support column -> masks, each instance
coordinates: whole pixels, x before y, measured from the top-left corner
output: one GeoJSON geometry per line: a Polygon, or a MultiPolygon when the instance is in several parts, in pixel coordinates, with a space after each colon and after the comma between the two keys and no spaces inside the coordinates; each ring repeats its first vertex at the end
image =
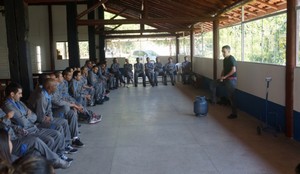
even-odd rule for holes
{"type": "Polygon", "coordinates": [[[77,4],[74,2],[70,2],[66,4],[67,18],[67,37],[68,43],[69,61],[69,66],[72,67],[80,67],[80,58],[78,40],[78,33],[76,21],[77,13],[77,4]]]}
{"type": "Polygon", "coordinates": [[[294,137],[293,136],[293,121],[294,99],[294,70],[296,65],[297,51],[297,30],[296,32],[297,24],[297,9],[296,11],[297,4],[297,0],[291,0],[287,1],[287,29],[286,58],[286,74],[285,83],[286,89],[285,94],[285,102],[286,130],[286,136],[290,138],[294,137]]]}
{"type": "Polygon", "coordinates": [[[176,36],[176,62],[180,61],[179,60],[179,55],[178,57],[179,53],[179,49],[180,47],[179,40],[179,36],[176,36]]]}
{"type": "MultiPolygon", "coordinates": [[[[89,59],[95,62],[96,62],[96,48],[95,44],[96,46],[95,35],[95,26],[88,26],[88,33],[89,49],[89,59]]],[[[95,18],[95,12],[93,11],[89,13],[88,14],[88,19],[90,20],[94,20],[95,18]]],[[[93,6],[96,2],[95,0],[88,0],[87,8],[89,8],[93,6]]]]}
{"type": "Polygon", "coordinates": [[[213,78],[216,79],[218,78],[217,71],[217,62],[219,58],[220,53],[219,42],[219,20],[215,20],[214,22],[213,20],[213,78]]]}
{"type": "MultiPolygon", "coordinates": [[[[98,26],[100,27],[99,42],[99,62],[105,62],[106,58],[105,57],[105,37],[103,33],[104,33],[104,25],[102,26],[98,26]]],[[[104,10],[102,6],[98,8],[98,19],[103,19],[104,21],[104,10]]]]}
{"type": "Polygon", "coordinates": [[[49,37],[50,53],[50,63],[51,71],[54,71],[55,69],[55,60],[57,57],[57,53],[56,50],[54,50],[53,28],[52,13],[52,6],[50,5],[48,5],[48,14],[49,30],[49,37]],[[55,52],[56,54],[54,54],[55,52]]]}
{"type": "Polygon", "coordinates": [[[193,63],[194,65],[194,60],[193,62],[194,56],[194,26],[191,27],[190,36],[190,58],[191,62],[192,70],[194,70],[193,63]]]}
{"type": "Polygon", "coordinates": [[[20,84],[23,88],[23,101],[29,98],[30,93],[33,89],[33,83],[31,61],[29,51],[28,34],[29,30],[28,11],[28,5],[21,0],[4,0],[7,37],[8,54],[11,80],[20,84]]]}

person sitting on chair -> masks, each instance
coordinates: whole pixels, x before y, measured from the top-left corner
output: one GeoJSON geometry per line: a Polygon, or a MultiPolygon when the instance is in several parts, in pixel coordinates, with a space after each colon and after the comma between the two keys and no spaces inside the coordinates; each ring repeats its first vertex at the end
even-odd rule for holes
{"type": "Polygon", "coordinates": [[[140,63],[140,59],[138,58],[136,58],[136,62],[138,63],[134,64],[134,79],[135,87],[137,87],[138,81],[138,77],[141,76],[142,76],[143,80],[143,86],[146,87],[145,77],[143,65],[144,64],[140,63]]]}
{"type": "Polygon", "coordinates": [[[168,63],[164,65],[166,66],[164,67],[165,69],[164,84],[167,85],[167,75],[169,75],[171,80],[172,85],[174,86],[175,85],[175,81],[174,77],[175,79],[174,75],[175,77],[176,68],[175,63],[174,65],[172,57],[169,57],[168,59],[168,63]]]}
{"type": "Polygon", "coordinates": [[[182,62],[182,80],[183,84],[187,84],[191,81],[190,80],[192,73],[192,69],[191,62],[189,62],[187,56],[184,57],[184,62],[182,62]]]}

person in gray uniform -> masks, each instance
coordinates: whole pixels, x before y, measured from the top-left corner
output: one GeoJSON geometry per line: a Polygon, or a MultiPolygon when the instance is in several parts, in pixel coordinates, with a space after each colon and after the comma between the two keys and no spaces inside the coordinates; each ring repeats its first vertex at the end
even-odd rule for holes
{"type": "Polygon", "coordinates": [[[142,76],[143,82],[143,86],[146,87],[145,77],[143,64],[141,62],[140,64],[140,59],[138,58],[136,58],[136,62],[138,62],[134,64],[134,81],[135,87],[137,87],[138,81],[138,77],[141,76],[142,76]]]}
{"type": "Polygon", "coordinates": [[[62,156],[65,150],[65,145],[64,134],[56,130],[43,128],[38,128],[34,123],[36,122],[37,118],[36,114],[31,111],[20,99],[22,96],[22,87],[17,83],[12,82],[6,87],[5,91],[6,95],[6,99],[3,106],[3,111],[7,113],[13,111],[14,115],[11,119],[12,123],[27,131],[29,135],[30,134],[38,137],[46,143],[51,150],[62,156]]]}
{"type": "Polygon", "coordinates": [[[172,85],[174,86],[175,84],[175,80],[174,75],[175,77],[176,68],[175,63],[174,65],[172,57],[170,57],[168,58],[168,62],[169,63],[165,64],[165,71],[164,84],[167,85],[167,75],[169,75],[171,80],[172,85]]]}
{"type": "Polygon", "coordinates": [[[88,68],[84,66],[81,69],[81,76],[82,74],[81,81],[82,85],[83,89],[82,89],[84,93],[91,96],[91,98],[92,99],[88,100],[88,106],[94,106],[95,104],[95,89],[91,86],[88,85],[87,76],[88,78],[88,68]]]}
{"type": "Polygon", "coordinates": [[[161,63],[159,58],[156,58],[156,63],[154,65],[154,83],[157,87],[158,83],[157,77],[160,75],[162,75],[163,79],[165,75],[164,70],[164,68],[162,64],[163,63],[161,63]]]}
{"type": "Polygon", "coordinates": [[[153,88],[154,86],[154,80],[153,82],[154,78],[154,64],[150,62],[149,56],[148,58],[147,56],[146,61],[147,61],[144,66],[145,66],[145,73],[149,81],[152,86],[153,88]]]}
{"type": "Polygon", "coordinates": [[[187,56],[185,56],[181,66],[182,66],[182,80],[183,84],[187,84],[191,81],[190,80],[192,73],[192,66],[190,61],[189,63],[187,56]]]}
{"type": "Polygon", "coordinates": [[[55,123],[62,126],[64,130],[66,140],[71,140],[72,137],[72,145],[78,147],[83,147],[84,145],[80,140],[78,137],[78,130],[77,113],[70,109],[69,112],[56,113],[54,114],[52,110],[52,96],[57,89],[57,83],[55,80],[51,79],[46,79],[43,85],[43,88],[37,90],[35,94],[30,96],[28,103],[31,108],[36,114],[38,118],[37,121],[43,125],[47,128],[51,127],[53,122],[54,123],[55,123]],[[69,125],[68,121],[64,118],[66,116],[68,119],[69,113],[71,118],[73,118],[71,124],[70,123],[71,128],[70,129],[69,125]],[[66,115],[64,114],[67,113],[66,115]]]}
{"type": "Polygon", "coordinates": [[[88,94],[85,94],[82,89],[83,89],[83,87],[81,81],[81,72],[79,71],[74,71],[72,80],[70,82],[70,94],[82,107],[83,105],[83,112],[79,112],[78,114],[82,116],[91,124],[97,123],[101,121],[101,116],[102,115],[98,116],[93,112],[92,111],[87,109],[86,106],[86,100],[90,100],[91,98],[92,97],[88,94]]]}
{"type": "Polygon", "coordinates": [[[10,112],[6,114],[1,108],[0,111],[0,131],[4,130],[9,134],[8,139],[11,141],[12,145],[12,154],[18,157],[21,157],[27,154],[31,154],[43,156],[44,157],[51,162],[55,169],[56,168],[60,168],[65,169],[70,167],[71,163],[71,161],[69,162],[62,159],[47,146],[41,139],[37,137],[32,135],[28,135],[28,132],[21,128],[17,126],[11,124],[11,120],[10,120],[14,115],[14,111],[10,111],[10,112]]]}
{"type": "Polygon", "coordinates": [[[98,66],[94,65],[96,66],[93,66],[92,71],[89,71],[87,80],[89,85],[94,87],[95,91],[95,96],[96,104],[103,104],[105,95],[104,94],[104,89],[103,84],[100,80],[98,74],[99,70],[98,66]]]}
{"type": "Polygon", "coordinates": [[[111,92],[107,89],[115,89],[113,88],[114,84],[114,76],[113,74],[109,72],[108,68],[106,67],[106,63],[103,63],[98,66],[99,71],[98,69],[98,76],[100,81],[104,86],[105,90],[105,94],[103,95],[105,95],[104,100],[109,100],[108,96],[107,95],[111,92]]]}
{"type": "Polygon", "coordinates": [[[128,85],[131,81],[133,84],[133,68],[132,64],[130,64],[128,59],[125,59],[124,70],[125,75],[124,75],[127,79],[127,83],[128,85]]]}
{"type": "Polygon", "coordinates": [[[116,79],[115,78],[116,82],[114,88],[118,88],[119,84],[119,81],[124,84],[125,87],[125,82],[120,71],[120,66],[118,62],[118,59],[114,58],[113,61],[113,65],[112,63],[111,68],[110,70],[113,75],[114,73],[114,76],[116,79]]]}

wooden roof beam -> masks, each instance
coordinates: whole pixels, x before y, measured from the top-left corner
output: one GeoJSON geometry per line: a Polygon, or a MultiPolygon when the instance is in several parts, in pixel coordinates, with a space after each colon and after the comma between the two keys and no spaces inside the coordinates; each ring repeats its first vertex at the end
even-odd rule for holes
{"type": "Polygon", "coordinates": [[[105,36],[105,39],[122,39],[137,38],[150,38],[165,37],[172,37],[181,36],[177,34],[154,34],[152,35],[111,35],[111,36],[109,35],[105,36]]]}
{"type": "MultiPolygon", "coordinates": [[[[106,2],[100,2],[100,1],[96,3],[91,7],[86,10],[85,10],[79,14],[78,14],[76,18],[79,19],[86,15],[87,14],[93,11],[99,7],[104,3],[106,2]]],[[[106,0],[105,0],[103,1],[108,1],[106,0]]]]}
{"type": "MultiPolygon", "coordinates": [[[[106,25],[125,24],[150,24],[150,25],[154,23],[186,23],[205,22],[212,21],[216,20],[216,18],[210,17],[202,17],[186,18],[178,17],[176,18],[158,18],[140,19],[124,19],[106,20],[77,20],[77,25],[86,25],[90,26],[97,25],[106,25]]],[[[225,19],[224,17],[220,17],[219,20],[223,20],[225,19]]]]}
{"type": "Polygon", "coordinates": [[[87,0],[27,0],[24,2],[26,2],[30,5],[49,5],[64,4],[71,2],[75,2],[81,4],[86,4],[87,2],[87,0]]]}
{"type": "MultiPolygon", "coordinates": [[[[155,29],[139,30],[113,30],[115,31],[111,30],[102,32],[102,33],[107,34],[115,34],[132,33],[142,33],[140,32],[147,33],[151,33],[168,32],[172,33],[175,32],[186,31],[190,31],[190,28],[173,28],[171,29],[155,29]]],[[[100,31],[99,33],[101,33],[100,31]]]]}

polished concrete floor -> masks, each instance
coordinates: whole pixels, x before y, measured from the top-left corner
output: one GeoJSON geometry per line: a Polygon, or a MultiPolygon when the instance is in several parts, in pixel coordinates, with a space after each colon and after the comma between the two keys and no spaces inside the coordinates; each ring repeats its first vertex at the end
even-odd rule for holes
{"type": "Polygon", "coordinates": [[[85,145],[78,153],[70,156],[75,159],[70,168],[65,170],[57,170],[57,174],[293,174],[295,166],[300,162],[300,143],[286,138],[282,135],[275,137],[269,133],[263,132],[261,136],[256,134],[256,127],[260,124],[257,120],[243,112],[239,112],[239,118],[235,120],[229,120],[225,117],[230,113],[230,108],[218,105],[209,105],[209,114],[205,117],[195,117],[193,113],[193,100],[196,95],[206,95],[204,91],[197,90],[190,86],[185,86],[179,84],[175,86],[141,87],[120,88],[111,92],[110,96],[111,100],[102,105],[95,106],[90,109],[103,114],[103,122],[93,125],[83,124],[81,128],[81,138],[85,145]]]}

